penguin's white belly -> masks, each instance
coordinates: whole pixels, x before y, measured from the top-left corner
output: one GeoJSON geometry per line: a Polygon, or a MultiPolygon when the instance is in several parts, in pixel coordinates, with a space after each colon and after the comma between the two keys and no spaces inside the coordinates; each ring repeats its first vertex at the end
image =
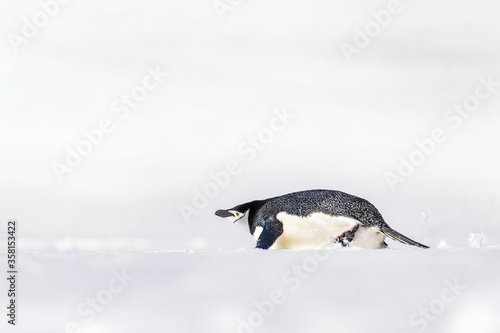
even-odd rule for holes
{"type": "MultiPolygon", "coordinates": [[[[276,217],[283,225],[283,233],[269,249],[319,249],[330,243],[335,241],[335,237],[339,235],[346,227],[354,226],[361,223],[357,220],[352,218],[340,216],[333,216],[318,212],[312,214],[306,217],[297,216],[281,212],[276,217]]],[[[350,246],[359,246],[367,248],[379,248],[383,247],[384,235],[380,233],[379,228],[375,227],[364,227],[360,226],[350,246]]],[[[260,235],[262,229],[258,228],[254,234],[257,240],[260,235]]]]}
{"type": "Polygon", "coordinates": [[[385,248],[388,246],[384,243],[385,237],[380,231],[379,227],[372,226],[374,227],[360,227],[356,233],[355,236],[349,246],[358,246],[366,248],[375,249],[385,248]]]}

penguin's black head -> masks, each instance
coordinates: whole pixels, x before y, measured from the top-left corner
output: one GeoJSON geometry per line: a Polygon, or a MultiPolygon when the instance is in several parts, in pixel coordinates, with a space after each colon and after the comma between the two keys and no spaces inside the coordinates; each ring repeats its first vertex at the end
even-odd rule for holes
{"type": "Polygon", "coordinates": [[[246,213],[246,211],[241,211],[238,207],[239,206],[226,210],[217,210],[214,214],[220,217],[227,218],[233,223],[239,220],[244,217],[245,217],[246,213]]]}

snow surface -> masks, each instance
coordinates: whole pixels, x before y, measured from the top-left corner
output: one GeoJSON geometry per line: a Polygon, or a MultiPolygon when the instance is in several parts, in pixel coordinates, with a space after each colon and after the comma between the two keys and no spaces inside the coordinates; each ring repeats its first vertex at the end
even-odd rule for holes
{"type": "MultiPolygon", "coordinates": [[[[31,20],[48,0],[4,1],[0,2],[0,214],[0,272],[6,266],[6,221],[18,218],[19,280],[19,327],[11,328],[0,312],[0,332],[64,332],[71,321],[84,332],[237,332],[239,321],[256,311],[255,301],[264,302],[272,294],[282,301],[254,332],[499,332],[500,192],[500,87],[455,128],[444,118],[448,109],[474,95],[482,77],[500,81],[500,28],[498,1],[401,1],[402,11],[348,62],[340,49],[341,43],[352,43],[358,27],[362,29],[376,12],[388,8],[388,1],[232,1],[234,8],[221,21],[212,0],[200,1],[69,1],[15,53],[8,33],[21,34],[24,18],[31,20]],[[390,243],[390,250],[324,249],[328,255],[293,291],[293,265],[314,265],[315,251],[257,251],[251,236],[212,213],[248,201],[313,188],[338,189],[367,199],[377,207],[391,227],[433,248],[427,251],[390,243]],[[68,147],[74,148],[106,117],[116,126],[61,183],[52,169],[52,162],[64,163],[68,147]],[[448,137],[392,191],[384,176],[417,149],[416,142],[430,138],[437,127],[448,137]],[[113,103],[142,83],[150,68],[170,73],[124,120],[111,110],[113,103]],[[214,181],[210,175],[226,168],[231,161],[239,162],[240,170],[194,215],[185,220],[178,207],[193,204],[195,193],[214,181]],[[286,110],[295,117],[251,158],[237,149],[271,125],[275,110],[286,110]],[[97,294],[108,304],[89,323],[77,310],[97,294]],[[117,294],[113,278],[123,269],[135,278],[117,294]],[[421,312],[429,306],[440,313],[422,321],[421,312]],[[454,282],[467,287],[456,296],[447,285],[454,282]]],[[[0,278],[0,302],[6,303],[7,280],[0,278]]]]}
{"type": "MultiPolygon", "coordinates": [[[[262,323],[251,330],[257,332],[417,332],[425,326],[412,324],[411,318],[422,321],[423,316],[418,314],[421,308],[430,308],[430,320],[426,321],[425,331],[463,333],[469,332],[496,333],[500,327],[500,296],[498,263],[500,248],[435,250],[406,249],[386,250],[326,249],[319,254],[322,260],[314,259],[319,255],[314,251],[282,250],[272,251],[251,250],[229,251],[188,251],[61,253],[23,253],[20,269],[19,326],[7,332],[65,332],[65,326],[72,322],[84,332],[249,332],[238,328],[242,321],[257,315],[261,303],[262,323]],[[100,294],[107,289],[115,271],[133,277],[120,293],[114,294],[111,300],[100,294]],[[101,297],[107,304],[90,320],[89,314],[79,315],[78,308],[89,299],[101,297]],[[441,301],[443,290],[448,288],[447,282],[460,285],[457,296],[449,303],[441,301]],[[272,292],[280,294],[279,303],[269,306],[272,292]]],[[[453,298],[453,291],[444,292],[446,298],[453,298]]],[[[256,318],[251,323],[261,323],[256,318]]]]}

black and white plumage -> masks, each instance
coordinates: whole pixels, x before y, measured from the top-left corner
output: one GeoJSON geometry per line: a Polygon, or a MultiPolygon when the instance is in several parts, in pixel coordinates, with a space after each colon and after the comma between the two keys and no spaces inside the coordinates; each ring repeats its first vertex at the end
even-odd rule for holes
{"type": "Polygon", "coordinates": [[[311,190],[292,193],[264,200],[257,200],[238,205],[230,209],[216,211],[216,216],[225,217],[234,222],[248,216],[248,225],[250,232],[257,241],[256,248],[267,249],[301,248],[306,249],[321,248],[332,242],[338,242],[345,246],[359,246],[369,248],[386,248],[385,236],[403,243],[424,248],[428,247],[410,239],[394,230],[386,224],[382,216],[374,206],[366,200],[340,191],[328,190],[311,190]]]}

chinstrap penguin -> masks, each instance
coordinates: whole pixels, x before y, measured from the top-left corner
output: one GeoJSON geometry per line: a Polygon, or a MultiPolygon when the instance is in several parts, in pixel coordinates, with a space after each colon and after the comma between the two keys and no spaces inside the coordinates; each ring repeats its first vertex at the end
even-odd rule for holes
{"type": "Polygon", "coordinates": [[[314,249],[321,248],[329,243],[338,242],[344,247],[357,246],[368,248],[386,248],[385,236],[402,243],[424,248],[429,247],[412,240],[389,227],[379,212],[371,203],[366,200],[340,191],[328,190],[310,190],[297,192],[263,200],[257,200],[238,205],[226,210],[218,210],[214,213],[219,217],[228,218],[232,223],[248,217],[248,227],[250,232],[256,240],[256,247],[262,249],[314,249]]]}

